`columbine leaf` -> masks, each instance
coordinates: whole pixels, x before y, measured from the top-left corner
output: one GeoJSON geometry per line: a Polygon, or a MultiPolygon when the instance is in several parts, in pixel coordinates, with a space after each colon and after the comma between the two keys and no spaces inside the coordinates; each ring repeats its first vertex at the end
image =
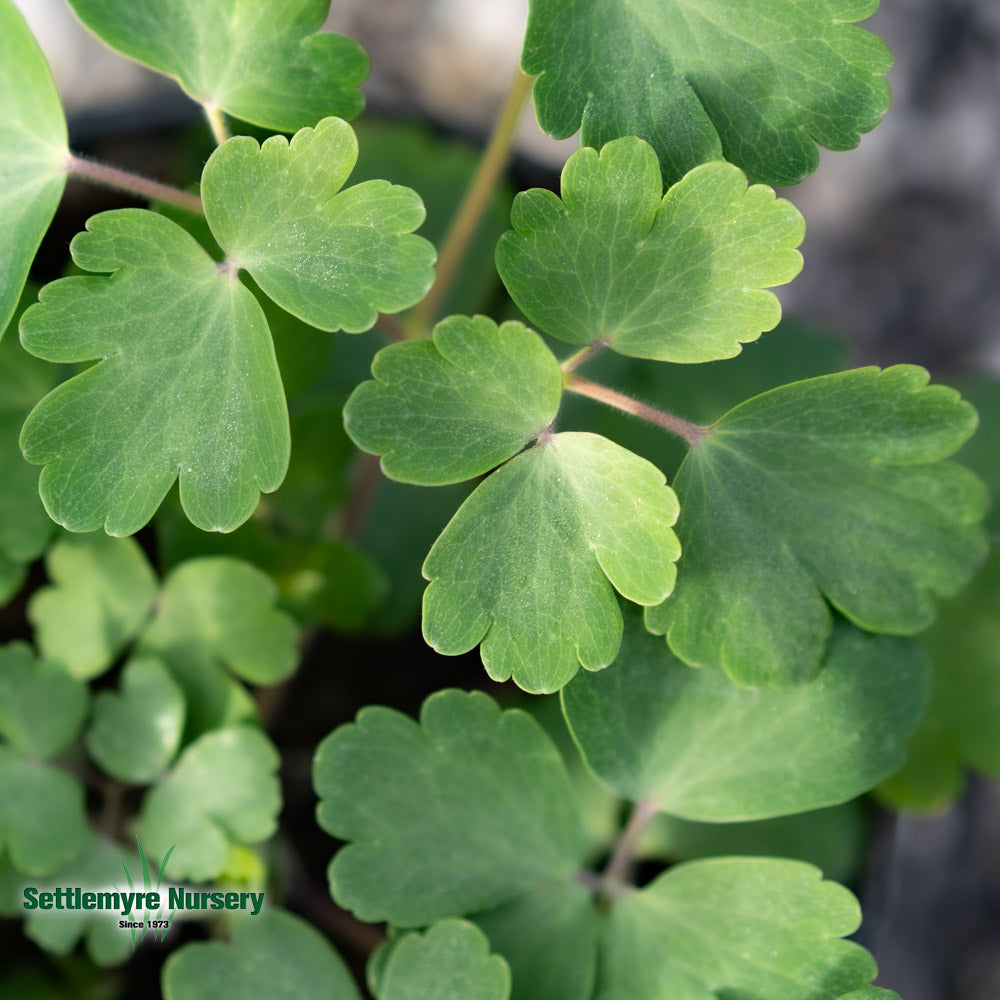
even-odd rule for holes
{"type": "Polygon", "coordinates": [[[432,695],[423,705],[420,725],[393,710],[378,707],[361,710],[355,723],[338,728],[319,745],[313,781],[321,800],[318,812],[319,824],[332,835],[351,842],[337,853],[329,869],[331,891],[336,901],[370,922],[387,919],[399,926],[420,926],[443,917],[460,915],[500,904],[540,886],[568,878],[583,859],[584,837],[566,773],[556,748],[532,719],[520,711],[501,712],[487,695],[449,690],[432,695]]]}
{"type": "Polygon", "coordinates": [[[231,847],[259,843],[274,833],[281,800],[276,772],[280,758],[268,738],[257,729],[245,726],[213,731],[199,738],[184,751],[170,774],[150,790],[144,801],[137,831],[148,855],[161,860],[173,846],[165,873],[171,878],[207,881],[216,877],[225,869],[231,847]]]}
{"type": "Polygon", "coordinates": [[[685,514],[677,531],[685,554],[685,570],[674,598],[647,613],[647,627],[667,635],[672,650],[689,664],[720,666],[743,684],[786,683],[810,677],[816,671],[832,624],[828,602],[863,629],[901,634],[913,634],[931,622],[934,596],[953,594],[970,576],[983,554],[985,538],[978,523],[987,505],[984,487],[968,470],[944,461],[975,429],[975,412],[952,388],[927,385],[928,373],[912,365],[884,369],[866,368],[794,383],[753,398],[725,415],[689,454],[674,482],[685,514]]]}
{"type": "Polygon", "coordinates": [[[433,282],[434,247],[421,237],[411,235],[424,219],[424,207],[416,192],[378,179],[342,189],[357,160],[357,142],[352,128],[340,119],[326,118],[314,128],[301,129],[290,142],[283,136],[272,136],[261,146],[248,136],[231,139],[213,152],[202,176],[202,196],[212,232],[235,266],[246,269],[265,293],[286,310],[321,330],[361,332],[374,325],[379,311],[394,313],[417,303],[433,282]]]}
{"type": "Polygon", "coordinates": [[[622,135],[638,135],[654,144],[668,177],[677,178],[695,164],[723,155],[756,179],[772,184],[794,184],[818,166],[817,143],[831,149],[849,149],[880,120],[889,105],[889,87],[884,77],[893,62],[883,41],[849,23],[872,15],[879,0],[842,0],[804,5],[791,0],[750,0],[735,6],[722,0],[637,0],[624,4],[608,0],[532,0],[522,59],[524,71],[538,76],[533,95],[542,129],[562,139],[582,128],[582,143],[597,146],[622,135]]]}
{"type": "Polygon", "coordinates": [[[869,985],[842,995],[837,1000],[901,1000],[900,995],[891,990],[883,989],[869,985]]]}
{"type": "Polygon", "coordinates": [[[641,891],[617,900],[603,935],[597,1000],[706,1000],[729,995],[745,1000],[831,1000],[849,989],[860,986],[875,976],[875,962],[861,946],[839,939],[857,929],[861,916],[852,893],[835,883],[821,881],[821,873],[809,864],[775,859],[724,858],[693,862],[675,867],[641,891]]]}
{"type": "Polygon", "coordinates": [[[562,174],[562,202],[547,190],[535,189],[516,196],[510,219],[515,230],[502,236],[497,248],[497,266],[510,295],[532,323],[548,334],[576,345],[602,341],[621,354],[674,362],[701,362],[736,356],[743,342],[753,341],[780,321],[780,304],[765,287],[787,283],[799,272],[803,260],[796,249],[804,235],[804,222],[793,205],[762,185],[749,186],[739,168],[718,161],[695,168],[664,194],[654,152],[642,139],[626,138],[610,142],[600,153],[584,148],[571,156],[562,174]]]}
{"type": "Polygon", "coordinates": [[[849,800],[874,786],[901,764],[907,738],[916,726],[925,705],[929,673],[921,650],[915,641],[886,636],[870,637],[843,625],[834,635],[821,675],[811,682],[787,689],[737,687],[718,671],[695,670],[678,661],[630,615],[620,655],[612,670],[577,677],[561,694],[567,718],[582,753],[598,777],[626,799],[653,799],[662,811],[690,819],[718,822],[755,819],[810,810],[849,800]]]}
{"type": "Polygon", "coordinates": [[[511,677],[525,690],[542,694],[560,689],[580,668],[602,669],[617,656],[623,622],[614,591],[639,604],[652,605],[662,601],[673,589],[680,549],[671,527],[678,514],[676,499],[657,468],[604,438],[586,432],[553,435],[497,470],[469,497],[432,547],[422,571],[431,582],[424,596],[424,638],[442,654],[461,654],[482,641],[481,657],[489,675],[500,682],[511,677]]]}
{"type": "Polygon", "coordinates": [[[100,691],[95,699],[93,720],[87,734],[87,748],[95,760],[106,772],[119,780],[139,784],[150,782],[168,765],[179,746],[183,728],[185,706],[183,693],[165,666],[152,656],[133,660],[123,669],[119,695],[109,691],[100,691]]]}
{"type": "Polygon", "coordinates": [[[162,986],[165,1000],[239,1000],[252,996],[279,998],[306,997],[316,1000],[360,1000],[360,995],[346,966],[324,937],[309,923],[283,910],[271,909],[253,918],[240,921],[233,926],[231,943],[225,944],[220,941],[189,943],[170,955],[163,967],[162,986]]]}
{"type": "Polygon", "coordinates": [[[3,221],[3,246],[0,258],[0,338],[15,310],[31,264],[65,188],[68,156],[66,125],[62,106],[46,61],[24,19],[11,0],[0,0],[0,217],[3,221]]]}
{"type": "Polygon", "coordinates": [[[382,349],[372,363],[373,380],[357,386],[344,409],[345,426],[353,441],[365,451],[382,456],[382,470],[392,479],[423,485],[440,485],[458,482],[483,474],[517,453],[556,417],[562,392],[562,375],[558,362],[538,335],[515,321],[498,326],[487,317],[452,316],[434,328],[433,341],[408,341],[382,349]]]}
{"type": "Polygon", "coordinates": [[[356,42],[338,34],[318,32],[329,9],[329,0],[292,0],[276,5],[247,4],[241,0],[205,0],[194,6],[169,0],[69,0],[76,14],[102,41],[131,58],[176,79],[189,96],[208,107],[216,107],[254,124],[280,131],[293,131],[331,113],[351,118],[362,110],[363,98],[357,89],[368,73],[368,58],[356,42]]]}
{"type": "Polygon", "coordinates": [[[97,214],[70,245],[75,261],[87,271],[114,272],[114,277],[70,277],[49,284],[22,320],[22,342],[31,353],[53,362],[101,361],[49,393],[30,414],[20,437],[27,460],[46,466],[39,481],[42,497],[52,518],[75,532],[105,528],[112,535],[132,534],[148,521],[179,475],[181,501],[192,522],[207,530],[232,530],[250,516],[261,493],[279,486],[288,463],[289,439],[287,413],[273,347],[261,309],[250,292],[216,265],[189,235],[166,218],[135,208],[97,214]]]}
{"type": "Polygon", "coordinates": [[[53,585],[37,591],[28,605],[28,617],[35,627],[38,646],[45,656],[58,663],[74,676],[85,679],[97,676],[109,667],[127,643],[134,638],[151,610],[157,591],[156,578],[141,548],[132,539],[112,539],[100,534],[62,538],[51,547],[46,556],[46,568],[53,585]]]}
{"type": "Polygon", "coordinates": [[[395,942],[382,970],[377,991],[378,1000],[423,1000],[435,997],[453,997],[465,1000],[507,1000],[510,995],[510,972],[505,961],[499,956],[489,954],[489,943],[481,931],[471,924],[460,920],[441,920],[423,934],[410,933],[395,942]]]}

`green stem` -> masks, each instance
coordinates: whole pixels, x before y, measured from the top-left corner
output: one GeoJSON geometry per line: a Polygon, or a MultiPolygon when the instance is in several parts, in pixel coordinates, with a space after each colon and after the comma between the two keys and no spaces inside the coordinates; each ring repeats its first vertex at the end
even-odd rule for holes
{"type": "Polygon", "coordinates": [[[518,68],[503,107],[497,119],[488,145],[482,156],[478,169],[452,222],[441,248],[435,282],[426,297],[414,310],[412,316],[417,335],[425,335],[437,313],[455,278],[468,246],[493,198],[498,183],[506,167],[517,123],[530,90],[532,79],[518,68]]]}
{"type": "Polygon", "coordinates": [[[607,346],[609,342],[605,339],[600,339],[572,354],[561,363],[561,369],[564,374],[571,373],[584,363],[592,358],[607,346]]]}
{"type": "Polygon", "coordinates": [[[700,441],[709,431],[709,427],[698,425],[634,399],[607,387],[575,375],[570,374],[564,377],[564,389],[586,396],[652,423],[684,439],[692,446],[697,446],[700,441]]]}
{"type": "Polygon", "coordinates": [[[203,206],[200,198],[196,195],[179,189],[123,170],[70,154],[66,162],[67,172],[72,176],[134,194],[151,201],[161,201],[195,214],[204,214],[203,206]]]}
{"type": "Polygon", "coordinates": [[[640,799],[635,805],[634,809],[616,844],[608,864],[601,878],[601,889],[604,894],[612,898],[619,895],[628,875],[639,839],[647,826],[659,810],[659,804],[654,799],[640,799]]]}
{"type": "Polygon", "coordinates": [[[224,115],[218,107],[212,104],[202,104],[215,141],[217,145],[221,145],[231,137],[224,115]]]}

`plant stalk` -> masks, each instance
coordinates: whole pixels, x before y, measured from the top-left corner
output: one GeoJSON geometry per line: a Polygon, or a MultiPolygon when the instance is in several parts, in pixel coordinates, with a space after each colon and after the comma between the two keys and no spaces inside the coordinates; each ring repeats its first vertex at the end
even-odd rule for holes
{"type": "Polygon", "coordinates": [[[608,341],[602,338],[585,347],[571,355],[562,362],[560,366],[563,373],[568,374],[573,372],[584,363],[596,355],[608,345],[608,341]]]}
{"type": "Polygon", "coordinates": [[[231,137],[231,133],[229,129],[224,116],[220,109],[216,106],[211,104],[202,104],[214,139],[217,145],[221,145],[231,137]]]}
{"type": "Polygon", "coordinates": [[[202,202],[199,196],[159,182],[107,165],[78,156],[70,154],[67,160],[67,170],[70,175],[101,185],[125,191],[152,201],[161,201],[195,214],[204,215],[202,202]]]}
{"type": "Polygon", "coordinates": [[[564,387],[569,391],[586,396],[652,423],[684,439],[692,446],[697,446],[700,441],[709,431],[709,427],[692,423],[674,415],[656,408],[602,385],[570,373],[564,379],[564,387]]]}
{"type": "Polygon", "coordinates": [[[612,897],[618,894],[628,874],[639,839],[647,826],[659,810],[659,804],[654,799],[640,799],[635,805],[633,811],[616,844],[610,860],[601,878],[601,890],[606,895],[612,897]]]}
{"type": "Polygon", "coordinates": [[[488,207],[507,164],[517,123],[531,87],[532,78],[518,68],[476,173],[452,222],[442,245],[438,263],[436,280],[426,297],[413,310],[414,328],[423,334],[431,325],[452,285],[468,247],[488,207]]]}

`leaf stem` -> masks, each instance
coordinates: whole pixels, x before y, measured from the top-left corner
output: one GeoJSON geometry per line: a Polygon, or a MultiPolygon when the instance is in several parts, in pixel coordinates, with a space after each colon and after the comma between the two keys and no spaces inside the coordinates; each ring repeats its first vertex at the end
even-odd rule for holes
{"type": "Polygon", "coordinates": [[[216,144],[221,145],[231,137],[231,133],[226,122],[224,115],[216,105],[204,102],[203,107],[216,144]]]}
{"type": "Polygon", "coordinates": [[[564,374],[571,373],[610,344],[607,339],[601,338],[571,355],[564,360],[561,364],[561,369],[564,374]]]}
{"type": "Polygon", "coordinates": [[[601,891],[610,898],[619,894],[633,860],[635,849],[642,833],[659,810],[659,803],[653,799],[640,799],[635,805],[633,811],[616,844],[608,864],[601,878],[601,891]]]}
{"type": "Polygon", "coordinates": [[[602,385],[573,374],[564,377],[564,387],[569,391],[586,396],[652,423],[684,439],[692,446],[697,446],[700,441],[709,431],[709,427],[692,423],[674,415],[656,408],[602,385]]]}
{"type": "Polygon", "coordinates": [[[430,326],[451,286],[468,247],[495,192],[498,183],[506,167],[517,123],[530,90],[532,78],[518,68],[476,173],[452,222],[442,244],[435,283],[420,304],[413,311],[414,328],[425,330],[430,326]]]}
{"type": "Polygon", "coordinates": [[[70,175],[101,185],[125,191],[152,201],[161,201],[196,214],[204,214],[202,202],[199,196],[159,182],[70,153],[66,162],[67,170],[70,175]]]}

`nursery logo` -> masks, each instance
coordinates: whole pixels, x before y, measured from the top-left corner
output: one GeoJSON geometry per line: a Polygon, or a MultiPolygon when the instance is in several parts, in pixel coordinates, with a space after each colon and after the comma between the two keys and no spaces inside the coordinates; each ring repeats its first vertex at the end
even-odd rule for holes
{"type": "Polygon", "coordinates": [[[73,911],[105,911],[118,913],[118,929],[129,930],[133,950],[149,933],[153,940],[163,941],[177,914],[188,915],[193,911],[242,910],[255,917],[262,911],[265,892],[210,890],[193,890],[184,886],[162,885],[166,867],[176,845],[172,845],[161,862],[154,885],[148,861],[141,843],[137,837],[138,853],[141,867],[142,889],[137,888],[124,857],[118,856],[128,887],[128,892],[112,883],[112,889],[89,889],[79,886],[64,886],[43,890],[31,885],[23,889],[23,909],[27,911],[40,910],[73,911]]]}

